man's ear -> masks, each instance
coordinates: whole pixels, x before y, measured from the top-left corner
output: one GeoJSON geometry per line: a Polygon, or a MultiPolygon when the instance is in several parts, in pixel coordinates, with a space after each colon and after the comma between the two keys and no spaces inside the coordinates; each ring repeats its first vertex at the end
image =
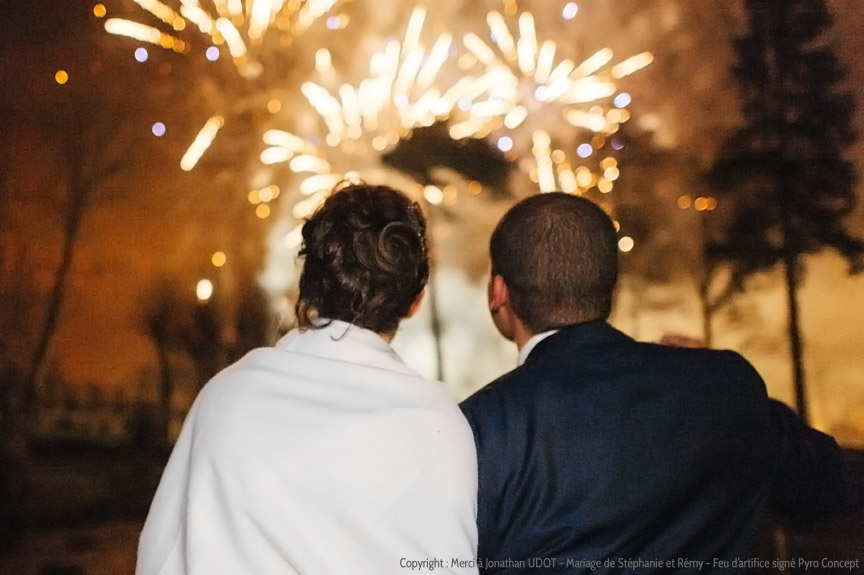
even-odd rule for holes
{"type": "Polygon", "coordinates": [[[423,299],[425,295],[425,287],[417,296],[408,311],[405,317],[406,319],[412,317],[419,309],[422,303],[423,299]]]}
{"type": "Polygon", "coordinates": [[[499,309],[505,306],[509,306],[509,292],[502,276],[498,275],[493,275],[492,277],[489,301],[490,311],[494,314],[499,311],[499,309]]]}

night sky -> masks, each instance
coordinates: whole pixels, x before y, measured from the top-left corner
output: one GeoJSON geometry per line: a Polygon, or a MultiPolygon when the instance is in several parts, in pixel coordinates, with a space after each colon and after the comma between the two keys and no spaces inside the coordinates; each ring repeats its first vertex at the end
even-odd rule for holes
{"type": "MultiPolygon", "coordinates": [[[[0,99],[4,157],[0,173],[0,251],[4,283],[16,283],[33,296],[17,315],[4,310],[4,335],[20,361],[28,355],[59,258],[62,219],[67,207],[66,171],[54,136],[94,107],[107,110],[98,120],[112,127],[103,162],[122,149],[124,168],[99,184],[84,215],[51,357],[68,386],[123,386],[131,396],[152,394],[156,352],[140,326],[141,309],[153,284],[166,277],[192,292],[198,280],[208,276],[228,288],[250,269],[263,273],[285,262],[274,257],[274,238],[290,219],[287,199],[269,219],[257,218],[247,202],[247,191],[257,184],[262,116],[253,83],[225,90],[226,62],[214,67],[215,84],[188,81],[199,65],[149,45],[149,61],[138,64],[132,55],[141,42],[108,35],[92,12],[93,2],[4,0],[0,5],[0,99]],[[233,118],[193,172],[180,171],[179,159],[210,112],[227,101],[233,118]],[[218,250],[228,254],[228,265],[214,270],[210,257],[218,250]],[[169,126],[166,135],[158,139],[149,131],[157,120],[169,126]],[[60,68],[69,71],[69,83],[59,87],[53,76],[60,68]],[[123,101],[122,114],[108,104],[123,101]],[[242,96],[247,109],[230,99],[242,96]]],[[[628,81],[633,126],[652,135],[655,145],[673,158],[651,184],[666,235],[664,247],[675,258],[667,265],[677,273],[659,299],[677,300],[672,310],[643,309],[626,288],[613,320],[629,334],[652,340],[668,331],[700,335],[689,272],[699,251],[691,242],[694,216],[677,209],[675,201],[735,124],[737,103],[728,68],[733,56],[727,40],[741,21],[740,2],[623,1],[613,9],[596,2],[580,2],[581,36],[564,39],[558,11],[545,15],[543,2],[519,3],[535,12],[538,27],[559,34],[562,46],[573,45],[587,54],[608,42],[621,56],[651,50],[656,61],[628,81]]],[[[864,277],[847,277],[842,261],[830,255],[813,260],[802,292],[808,369],[821,424],[829,428],[864,416],[864,327],[852,318],[864,317],[864,277]]],[[[477,317],[483,324],[480,336],[454,323],[452,333],[487,345],[483,369],[452,368],[445,378],[459,396],[512,366],[516,352],[490,334],[488,321],[459,305],[485,308],[482,300],[485,244],[491,225],[507,204],[472,204],[468,201],[439,237],[442,265],[454,274],[443,311],[451,317],[477,317]]],[[[740,350],[758,366],[774,395],[789,398],[782,295],[768,279],[744,299],[740,312],[752,318],[744,329],[736,317],[726,317],[717,344],[740,350]]],[[[831,0],[835,18],[833,42],[848,70],[848,87],[858,98],[857,132],[864,132],[864,5],[856,0],[831,0]]],[[[354,69],[371,44],[402,29],[406,8],[387,14],[369,13],[355,0],[345,42],[333,43],[334,64],[354,69]]],[[[292,46],[277,94],[285,99],[278,117],[292,119],[296,127],[310,124],[296,90],[324,36],[312,31],[308,46],[292,46]]],[[[141,18],[142,11],[130,2],[105,2],[110,14],[141,18]]],[[[464,8],[466,22],[485,27],[480,7],[464,8]]],[[[864,143],[858,141],[848,155],[864,171],[864,143]]],[[[864,207],[860,201],[851,228],[864,235],[864,207]]],[[[463,8],[457,1],[440,3],[445,19],[463,8]]],[[[423,364],[422,353],[405,350],[406,359],[423,364]]],[[[420,327],[408,327],[409,335],[422,340],[420,327]]],[[[456,354],[451,364],[471,361],[456,354]]]]}

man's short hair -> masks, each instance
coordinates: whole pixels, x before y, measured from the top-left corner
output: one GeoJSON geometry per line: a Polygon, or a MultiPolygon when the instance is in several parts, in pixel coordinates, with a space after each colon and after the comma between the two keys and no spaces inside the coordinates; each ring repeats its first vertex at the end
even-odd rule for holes
{"type": "Polygon", "coordinates": [[[608,318],[611,311],[613,293],[617,278],[617,234],[613,222],[601,208],[589,200],[577,196],[556,192],[532,196],[517,203],[506,213],[493,232],[490,243],[492,274],[501,276],[507,286],[513,311],[534,334],[578,323],[608,318]]]}

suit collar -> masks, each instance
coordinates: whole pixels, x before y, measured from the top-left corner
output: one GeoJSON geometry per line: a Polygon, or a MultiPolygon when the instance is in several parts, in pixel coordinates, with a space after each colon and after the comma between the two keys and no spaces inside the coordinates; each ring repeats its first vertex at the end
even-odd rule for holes
{"type": "Polygon", "coordinates": [[[589,347],[619,342],[633,341],[630,337],[616,329],[602,319],[573,325],[565,327],[540,341],[528,355],[525,361],[527,365],[544,359],[551,354],[556,354],[563,347],[569,349],[576,347],[589,347]]]}

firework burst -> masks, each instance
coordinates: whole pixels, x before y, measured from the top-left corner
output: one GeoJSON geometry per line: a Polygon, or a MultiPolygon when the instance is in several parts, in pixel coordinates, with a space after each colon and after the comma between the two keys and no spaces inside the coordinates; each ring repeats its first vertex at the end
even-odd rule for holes
{"type": "MultiPolygon", "coordinates": [[[[307,81],[301,87],[301,91],[327,131],[322,143],[317,135],[308,138],[283,130],[269,130],[264,135],[265,148],[260,157],[264,165],[288,164],[290,171],[301,176],[299,191],[306,197],[293,207],[293,216],[300,219],[308,215],[338,181],[355,176],[364,169],[381,169],[380,157],[417,129],[445,121],[454,121],[461,125],[479,112],[499,104],[493,87],[510,79],[497,68],[481,70],[476,75],[459,71],[454,61],[457,50],[452,34],[439,34],[427,49],[422,40],[426,10],[416,7],[409,20],[402,41],[392,39],[371,57],[369,74],[356,85],[345,83],[331,90],[318,83],[307,81]],[[350,171],[337,169],[347,165],[352,166],[350,171]]],[[[330,54],[322,50],[316,54],[316,67],[322,75],[330,72],[330,54]]],[[[296,227],[290,236],[298,236],[296,227]]]]}
{"type": "MultiPolygon", "coordinates": [[[[131,0],[144,12],[139,20],[112,17],[106,20],[104,26],[108,33],[151,44],[172,52],[188,55],[198,50],[212,63],[220,58],[226,49],[240,78],[253,82],[259,81],[265,68],[265,64],[274,54],[283,59],[285,49],[317,20],[332,10],[339,0],[214,0],[205,5],[196,0],[180,0],[172,5],[156,0],[131,0]]],[[[236,102],[228,102],[225,111],[210,116],[181,160],[181,168],[186,171],[192,170],[214,140],[236,102]]],[[[210,82],[222,86],[221,92],[233,92],[221,78],[209,78],[210,82]]],[[[336,19],[334,27],[343,25],[336,19]]],[[[263,92],[258,85],[255,92],[263,92]]],[[[229,80],[234,83],[237,77],[229,80]]]]}
{"type": "MultiPolygon", "coordinates": [[[[265,133],[261,162],[266,165],[284,164],[302,180],[298,186],[303,198],[293,206],[293,217],[303,219],[316,207],[338,180],[382,168],[381,158],[418,129],[446,121],[452,140],[497,138],[497,147],[537,183],[541,191],[561,190],[581,194],[594,188],[605,194],[610,192],[619,173],[614,151],[621,148],[613,136],[628,118],[629,95],[618,91],[617,81],[651,63],[651,53],[642,53],[612,65],[613,52],[605,47],[579,63],[559,56],[555,41],[538,42],[533,16],[527,12],[520,13],[512,29],[504,15],[493,11],[487,15],[491,44],[472,32],[464,35],[460,46],[449,33],[438,34],[428,50],[423,42],[425,8],[414,9],[402,41],[392,39],[370,59],[370,74],[358,83],[325,88],[321,83],[305,82],[300,89],[324,128],[323,142],[318,133],[304,138],[296,132],[273,129],[265,133]],[[613,151],[601,152],[607,145],[613,151]],[[556,128],[563,123],[569,129],[556,128]]],[[[332,73],[329,52],[322,49],[316,55],[316,67],[321,76],[332,73]]],[[[441,192],[427,187],[423,196],[432,205],[441,201],[441,192]]],[[[287,243],[294,246],[299,240],[299,225],[287,235],[287,243]]]]}
{"type": "MultiPolygon", "coordinates": [[[[612,189],[611,182],[617,178],[617,162],[610,156],[601,161],[600,169],[588,167],[586,159],[605,147],[608,140],[630,116],[625,107],[630,103],[629,94],[618,90],[617,81],[649,65],[654,57],[646,51],[612,66],[613,52],[608,48],[601,49],[579,63],[569,57],[561,58],[556,43],[549,39],[539,42],[533,15],[529,12],[521,12],[514,26],[501,13],[493,11],[486,15],[492,44],[472,33],[466,34],[463,43],[469,54],[487,69],[494,69],[509,80],[500,83],[496,95],[500,103],[496,108],[478,114],[467,123],[452,126],[451,134],[454,138],[471,137],[496,132],[499,148],[524,158],[533,157],[534,163],[525,167],[542,192],[560,190],[571,193],[583,193],[595,186],[604,194],[612,189]],[[576,131],[577,138],[569,129],[566,139],[554,136],[554,125],[561,125],[561,118],[576,131]],[[579,160],[569,160],[575,154],[579,160]]],[[[613,149],[620,149],[617,143],[612,143],[613,149]]]]}

